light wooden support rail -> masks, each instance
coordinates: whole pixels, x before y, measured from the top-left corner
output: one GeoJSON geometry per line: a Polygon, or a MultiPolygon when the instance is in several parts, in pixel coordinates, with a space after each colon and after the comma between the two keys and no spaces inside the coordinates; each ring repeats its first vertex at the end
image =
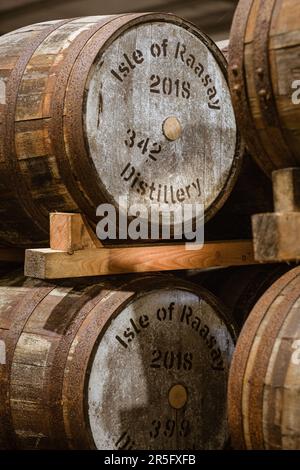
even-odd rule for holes
{"type": "Polygon", "coordinates": [[[103,247],[80,214],[67,214],[57,213],[51,214],[50,223],[50,232],[51,248],[26,250],[25,267],[25,275],[45,279],[51,279],[131,273],[178,270],[196,269],[223,266],[255,264],[252,241],[227,241],[206,243],[201,249],[188,250],[184,244],[173,244],[121,247],[103,247]]]}

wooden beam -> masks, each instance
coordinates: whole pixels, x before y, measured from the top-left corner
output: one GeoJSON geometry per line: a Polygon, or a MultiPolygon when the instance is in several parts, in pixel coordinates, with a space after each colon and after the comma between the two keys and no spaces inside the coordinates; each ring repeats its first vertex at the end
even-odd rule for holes
{"type": "Polygon", "coordinates": [[[300,212],[289,212],[285,213],[273,213],[257,214],[252,217],[252,222],[254,242],[255,259],[260,262],[283,262],[300,261],[300,244],[299,240],[300,228],[300,212]]]}
{"type": "Polygon", "coordinates": [[[300,168],[287,168],[279,170],[272,172],[273,195],[274,201],[274,208],[276,213],[285,213],[289,212],[300,213],[300,168]]]}
{"type": "Polygon", "coordinates": [[[261,262],[281,262],[300,261],[300,243],[299,239],[300,229],[300,168],[285,168],[272,173],[274,204],[275,212],[252,215],[252,224],[254,244],[255,259],[261,262]]]}
{"type": "Polygon", "coordinates": [[[255,264],[252,241],[227,241],[225,242],[214,242],[205,244],[201,249],[189,250],[183,245],[143,246],[110,248],[88,249],[73,252],[73,254],[69,254],[63,251],[47,249],[32,249],[26,250],[25,267],[25,275],[43,279],[55,279],[62,278],[119,274],[124,273],[132,273],[162,271],[206,268],[211,267],[255,264]]]}
{"type": "Polygon", "coordinates": [[[58,250],[65,251],[69,253],[87,248],[101,248],[102,244],[93,232],[83,215],[76,213],[58,213],[50,213],[50,248],[53,250],[58,250]]]}

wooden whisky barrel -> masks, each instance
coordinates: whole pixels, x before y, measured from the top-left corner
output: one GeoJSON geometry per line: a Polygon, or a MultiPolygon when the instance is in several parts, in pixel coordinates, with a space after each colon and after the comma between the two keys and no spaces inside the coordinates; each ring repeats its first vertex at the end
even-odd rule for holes
{"type": "Polygon", "coordinates": [[[43,449],[47,448],[64,449],[222,449],[228,440],[226,391],[229,366],[234,346],[234,327],[217,300],[206,290],[169,276],[156,276],[134,278],[69,282],[53,284],[27,278],[12,276],[2,279],[0,286],[0,448],[43,449]]]}
{"type": "Polygon", "coordinates": [[[96,209],[102,202],[125,209],[126,205],[144,204],[148,209],[155,204],[183,205],[200,203],[204,205],[206,220],[214,215],[227,198],[237,176],[241,158],[241,148],[227,81],[226,61],[214,43],[191,24],[173,15],[154,13],[144,13],[113,16],[83,18],[42,23],[18,30],[0,37],[0,242],[13,245],[39,246],[48,239],[48,211],[76,212],[81,210],[93,224],[97,222],[96,209]]]}
{"type": "Polygon", "coordinates": [[[253,449],[286,449],[295,450],[300,449],[300,417],[299,402],[300,380],[300,268],[296,267],[284,275],[272,285],[257,303],[248,317],[238,341],[230,371],[228,398],[229,414],[229,422],[234,448],[253,449]]]}
{"type": "Polygon", "coordinates": [[[300,42],[300,5],[298,0],[240,0],[234,18],[231,31],[229,54],[229,76],[233,102],[240,128],[247,145],[263,169],[269,174],[274,170],[291,166],[300,166],[300,108],[297,89],[297,84],[299,90],[300,42]]]}
{"type": "Polygon", "coordinates": [[[292,268],[286,264],[260,264],[251,266],[240,266],[224,268],[210,269],[192,274],[188,277],[189,280],[198,284],[213,293],[229,310],[230,314],[235,321],[239,329],[241,330],[247,318],[257,301],[274,282],[285,273],[292,268]]]}

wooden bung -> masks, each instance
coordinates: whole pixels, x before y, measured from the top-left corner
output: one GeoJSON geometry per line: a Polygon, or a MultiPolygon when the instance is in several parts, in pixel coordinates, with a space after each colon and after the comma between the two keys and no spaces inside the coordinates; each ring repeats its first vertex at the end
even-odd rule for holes
{"type": "Polygon", "coordinates": [[[231,29],[229,53],[229,77],[233,103],[241,132],[251,152],[265,172],[270,176],[273,170],[300,165],[300,109],[299,92],[300,40],[300,0],[240,0],[234,18],[231,29]]]}
{"type": "Polygon", "coordinates": [[[111,16],[95,16],[42,23],[25,27],[2,36],[0,44],[0,243],[12,246],[48,246],[49,212],[79,212],[86,216],[93,227],[97,221],[96,210],[101,203],[110,203],[115,207],[124,207],[124,197],[129,206],[143,203],[149,211],[150,205],[167,204],[171,205],[204,204],[205,220],[212,218],[229,195],[239,172],[242,150],[229,91],[225,59],[215,44],[190,23],[171,14],[142,13],[111,16]]]}
{"type": "Polygon", "coordinates": [[[107,450],[159,449],[223,449],[228,442],[226,390],[229,367],[234,347],[235,328],[221,304],[209,292],[190,283],[168,276],[141,276],[49,283],[24,277],[15,272],[0,281],[0,448],[7,449],[101,449],[107,450]]]}
{"type": "Polygon", "coordinates": [[[259,300],[250,314],[239,337],[230,370],[228,393],[229,424],[233,445],[235,449],[261,450],[265,449],[278,450],[300,450],[300,410],[299,406],[300,372],[300,266],[285,274],[271,286],[259,300]]]}

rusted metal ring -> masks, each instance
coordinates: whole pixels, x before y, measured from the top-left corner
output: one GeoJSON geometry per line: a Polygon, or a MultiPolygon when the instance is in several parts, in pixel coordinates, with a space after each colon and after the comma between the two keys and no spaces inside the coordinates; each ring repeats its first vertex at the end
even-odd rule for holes
{"type": "MultiPolygon", "coordinates": [[[[272,128],[272,135],[269,135],[270,140],[275,138],[276,142],[275,153],[278,148],[279,159],[282,160],[282,154],[284,154],[288,166],[293,166],[297,163],[290,150],[282,132],[281,125],[275,100],[270,67],[268,43],[271,24],[272,15],[276,5],[276,0],[269,1],[260,1],[259,13],[256,20],[253,45],[254,53],[254,71],[255,75],[254,79],[257,97],[259,104],[261,116],[268,134],[270,134],[270,128],[272,128]]],[[[274,162],[274,169],[279,166],[274,162]]],[[[274,155],[271,159],[274,161],[274,155]]]]}
{"type": "Polygon", "coordinates": [[[257,329],[265,317],[271,304],[281,292],[285,289],[286,285],[298,276],[298,271],[292,270],[281,277],[271,286],[257,303],[246,321],[238,340],[231,366],[229,375],[228,398],[228,404],[229,426],[231,431],[234,448],[239,449],[246,449],[244,437],[243,414],[242,410],[243,392],[243,382],[248,360],[257,329]]]}
{"type": "Polygon", "coordinates": [[[29,189],[23,177],[19,162],[16,155],[15,140],[15,116],[18,93],[23,74],[30,59],[33,54],[47,36],[64,24],[72,20],[62,20],[38,34],[31,43],[27,45],[26,51],[21,55],[10,76],[7,83],[7,106],[6,117],[3,123],[3,143],[6,160],[5,163],[9,171],[7,172],[10,179],[9,184],[10,190],[14,190],[16,195],[16,199],[20,201],[20,204],[31,218],[32,222],[43,234],[43,236],[47,235],[49,226],[48,214],[35,204],[29,189]]]}
{"type": "Polygon", "coordinates": [[[10,403],[10,393],[11,371],[15,349],[26,323],[37,306],[55,287],[40,281],[39,285],[31,289],[22,299],[18,305],[14,313],[14,320],[11,327],[8,332],[5,340],[7,351],[7,359],[5,375],[0,381],[1,385],[0,390],[0,401],[7,406],[0,408],[1,427],[5,427],[7,440],[6,444],[7,448],[17,448],[17,439],[14,431],[10,403]]]}
{"type": "MultiPolygon", "coordinates": [[[[248,423],[252,449],[264,449],[263,420],[264,379],[266,375],[273,347],[277,337],[285,320],[286,315],[299,296],[299,281],[300,273],[298,268],[298,275],[291,281],[287,284],[283,290],[285,297],[280,306],[268,319],[267,330],[269,334],[263,334],[263,337],[256,352],[253,365],[253,369],[251,373],[251,384],[248,405],[251,410],[248,423]]],[[[277,290],[276,286],[272,286],[271,289],[277,290]]]]}
{"type": "MultiPolygon", "coordinates": [[[[100,20],[87,31],[83,31],[70,46],[58,72],[55,76],[55,85],[51,107],[50,135],[57,163],[61,177],[69,192],[79,208],[91,219],[95,216],[95,208],[86,196],[86,191],[83,191],[79,183],[81,176],[80,174],[74,174],[71,164],[72,156],[67,154],[65,143],[64,127],[65,97],[67,93],[67,88],[69,77],[80,54],[85,46],[101,28],[117,18],[114,16],[109,16],[100,20]]],[[[90,177],[88,187],[93,186],[93,181],[95,177],[95,173],[90,177]]],[[[83,122],[77,124],[77,132],[79,132],[83,122]]],[[[86,171],[84,167],[82,170],[84,176],[86,171]]],[[[75,97],[74,102],[75,103],[79,97],[75,97]]],[[[83,80],[82,74],[79,80],[83,80]]],[[[74,149],[76,156],[78,151],[74,149]]]]}
{"type": "MultiPolygon", "coordinates": [[[[89,41],[82,51],[75,63],[69,80],[65,103],[68,111],[65,115],[65,125],[69,136],[70,158],[78,179],[95,206],[104,201],[112,202],[109,194],[96,173],[93,161],[88,153],[88,147],[82,126],[82,104],[85,99],[85,81],[92,65],[98,54],[102,54],[104,48],[110,44],[124,31],[144,21],[154,21],[171,22],[184,28],[196,35],[208,48],[214,56],[227,81],[227,74],[226,59],[214,43],[204,34],[199,32],[194,25],[171,14],[160,14],[144,13],[142,14],[128,15],[120,19],[115,20],[94,35],[93,41],[89,41]]],[[[205,217],[206,222],[223,205],[235,183],[241,167],[244,150],[244,145],[237,131],[236,151],[231,170],[223,189],[214,202],[213,206],[206,210],[205,217]]],[[[92,221],[96,222],[95,213],[92,221]]]]}
{"type": "Polygon", "coordinates": [[[232,98],[238,124],[246,141],[247,146],[262,168],[265,171],[269,174],[274,168],[263,148],[254,124],[253,117],[249,105],[249,99],[247,91],[244,62],[245,44],[244,39],[247,31],[248,21],[253,4],[253,0],[240,0],[236,10],[231,29],[228,65],[228,72],[232,98]]]}

